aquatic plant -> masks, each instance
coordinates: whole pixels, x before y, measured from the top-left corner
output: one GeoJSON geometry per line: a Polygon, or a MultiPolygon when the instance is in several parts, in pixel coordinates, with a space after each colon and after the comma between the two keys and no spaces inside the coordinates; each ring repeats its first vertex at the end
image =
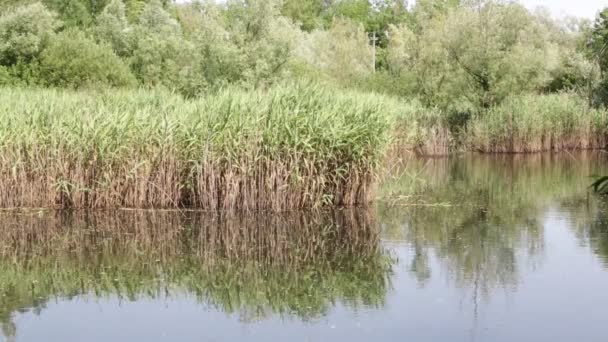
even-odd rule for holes
{"type": "Polygon", "coordinates": [[[323,206],[367,204],[373,197],[374,182],[390,138],[391,120],[397,115],[395,101],[379,96],[343,91],[317,85],[288,83],[265,90],[246,91],[239,88],[230,88],[197,100],[189,100],[161,91],[72,92],[55,90],[0,89],[0,207],[105,208],[125,207],[148,208],[178,208],[187,207],[211,210],[288,210],[323,206]]]}
{"type": "Polygon", "coordinates": [[[475,151],[494,153],[523,153],[580,149],[596,149],[605,147],[607,142],[608,110],[590,108],[585,100],[573,94],[552,94],[550,95],[528,95],[509,98],[502,104],[492,108],[486,112],[479,115],[472,120],[468,133],[468,141],[471,149],[475,151]]]}
{"type": "Polygon", "coordinates": [[[590,186],[590,188],[592,188],[595,193],[602,194],[607,194],[608,192],[608,176],[601,176],[596,179],[590,186]]]}

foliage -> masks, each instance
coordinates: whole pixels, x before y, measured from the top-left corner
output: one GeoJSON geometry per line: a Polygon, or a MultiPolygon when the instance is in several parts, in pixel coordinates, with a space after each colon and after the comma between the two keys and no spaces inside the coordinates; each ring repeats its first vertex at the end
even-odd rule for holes
{"type": "Polygon", "coordinates": [[[370,75],[373,70],[372,60],[373,60],[372,50],[368,43],[368,39],[363,27],[349,20],[342,19],[334,22],[333,26],[327,31],[318,30],[302,35],[302,39],[294,53],[298,59],[311,66],[313,70],[319,71],[338,84],[346,85],[370,75]]]}
{"type": "Polygon", "coordinates": [[[51,38],[48,48],[42,54],[40,60],[40,76],[45,85],[72,88],[79,88],[92,85],[122,87],[133,85],[135,81],[128,68],[112,51],[108,45],[99,45],[86,37],[83,33],[76,31],[65,31],[51,38]]]}
{"type": "Polygon", "coordinates": [[[417,88],[426,103],[439,105],[444,108],[451,108],[457,103],[466,103],[476,109],[484,109],[499,103],[509,95],[527,92],[542,88],[550,81],[549,74],[558,67],[558,46],[551,41],[548,30],[524,8],[517,4],[505,4],[487,1],[475,6],[463,5],[448,11],[441,15],[418,19],[417,27],[411,28],[405,25],[391,27],[393,39],[389,42],[389,64],[395,73],[412,73],[417,81],[417,88]]]}
{"type": "Polygon", "coordinates": [[[608,105],[608,8],[605,8],[598,16],[590,33],[589,48],[592,60],[596,60],[601,72],[600,77],[600,82],[595,93],[596,97],[595,102],[605,106],[608,105]]]}
{"type": "Polygon", "coordinates": [[[322,27],[323,22],[320,14],[323,12],[323,6],[322,1],[316,0],[285,0],[281,8],[281,13],[295,22],[303,30],[309,32],[315,29],[322,27]]]}
{"type": "Polygon", "coordinates": [[[59,18],[63,21],[66,26],[71,27],[79,27],[84,28],[90,26],[93,21],[93,13],[97,7],[92,4],[98,3],[104,3],[105,0],[86,1],[80,0],[44,0],[44,4],[50,9],[59,14],[59,18]]]}
{"type": "Polygon", "coordinates": [[[592,183],[590,187],[593,188],[594,192],[601,194],[608,194],[608,176],[603,176],[598,178],[592,183]]]}
{"type": "Polygon", "coordinates": [[[592,52],[598,60],[600,67],[604,72],[608,71],[608,7],[598,14],[591,32],[590,42],[589,44],[592,52]]]}
{"type": "Polygon", "coordinates": [[[181,33],[181,28],[178,22],[167,12],[165,10],[160,0],[152,0],[147,3],[139,17],[139,25],[146,33],[150,34],[165,35],[170,37],[180,35],[181,33]]]}
{"type": "Polygon", "coordinates": [[[399,0],[341,0],[337,1],[247,0],[177,2],[156,0],[45,0],[41,2],[4,0],[0,4],[4,10],[0,16],[0,85],[70,87],[108,86],[158,88],[193,99],[210,96],[225,88],[258,91],[286,82],[308,80],[329,84],[333,88],[349,88],[372,94],[385,94],[407,99],[401,113],[416,113],[397,115],[400,130],[394,137],[422,153],[443,154],[454,148],[476,146],[499,140],[503,150],[506,141],[525,131],[526,140],[536,134],[565,137],[549,133],[546,127],[552,127],[591,139],[592,143],[579,141],[579,145],[600,146],[602,114],[587,107],[608,102],[608,79],[606,75],[606,10],[600,14],[594,24],[579,19],[555,20],[543,11],[531,12],[518,3],[500,0],[420,0],[410,6],[399,0]],[[496,128],[492,122],[504,122],[514,116],[522,123],[507,133],[496,128]],[[585,121],[595,131],[579,129],[585,121]],[[537,125],[539,116],[551,121],[537,125]],[[547,115],[548,107],[560,114],[547,115]],[[574,130],[570,125],[573,117],[577,117],[574,130]],[[509,105],[517,109],[517,114],[508,111],[509,105]]]}
{"type": "Polygon", "coordinates": [[[21,61],[28,63],[35,59],[47,45],[49,39],[56,29],[60,24],[55,15],[38,2],[27,6],[19,7],[0,16],[0,65],[9,66],[14,65],[21,61]]]}
{"type": "Polygon", "coordinates": [[[244,82],[255,86],[266,85],[277,77],[281,75],[293,49],[293,37],[296,27],[285,18],[280,15],[280,9],[278,1],[258,0],[246,0],[244,7],[240,1],[228,1],[227,14],[228,18],[227,25],[229,34],[232,36],[230,40],[237,46],[242,58],[243,65],[240,73],[244,82]]]}
{"type": "Polygon", "coordinates": [[[128,22],[126,14],[126,8],[124,4],[121,0],[112,0],[96,19],[96,25],[93,30],[94,35],[99,42],[104,42],[110,44],[117,55],[123,57],[127,57],[132,54],[133,46],[133,31],[128,22]]]}

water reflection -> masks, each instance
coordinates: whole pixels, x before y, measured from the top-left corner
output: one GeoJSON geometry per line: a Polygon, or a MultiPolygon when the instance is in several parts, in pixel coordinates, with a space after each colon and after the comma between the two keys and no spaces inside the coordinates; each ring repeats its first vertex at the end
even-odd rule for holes
{"type": "Polygon", "coordinates": [[[583,246],[588,246],[608,270],[608,199],[602,199],[583,203],[579,202],[569,203],[567,205],[574,213],[572,216],[572,225],[575,231],[577,237],[583,246]],[[586,218],[591,217],[591,219],[586,218]]]}
{"type": "Polygon", "coordinates": [[[90,213],[37,213],[2,215],[0,237],[0,322],[5,336],[14,336],[16,330],[11,318],[18,312],[32,311],[40,314],[49,298],[72,298],[85,294],[92,294],[99,298],[115,296],[132,301],[181,293],[194,294],[201,303],[227,313],[238,313],[244,321],[255,321],[271,315],[285,315],[307,320],[322,317],[337,301],[355,310],[359,307],[383,307],[390,286],[391,260],[380,245],[377,224],[368,212],[344,210],[306,215],[299,214],[226,216],[191,213],[148,212],[90,213]]]}
{"type": "MultiPolygon", "coordinates": [[[[605,172],[606,158],[596,153],[554,154],[494,156],[468,155],[450,159],[411,160],[399,176],[388,180],[383,190],[385,199],[380,209],[383,225],[383,237],[388,240],[405,241],[412,249],[408,267],[422,286],[433,276],[429,258],[433,256],[441,261],[441,265],[450,274],[455,286],[471,289],[474,293],[489,297],[495,288],[516,288],[520,282],[520,266],[522,262],[537,267],[542,260],[545,240],[544,235],[545,214],[550,207],[577,200],[582,205],[589,205],[587,190],[590,175],[605,172]]],[[[603,216],[590,225],[589,215],[582,218],[583,226],[591,228],[586,232],[595,245],[607,242],[604,226],[608,220],[605,208],[588,209],[586,214],[603,216]]],[[[562,211],[571,210],[562,206],[562,211]]],[[[569,215],[571,221],[575,216],[569,215]]]]}
{"type": "MultiPolygon", "coordinates": [[[[237,216],[159,212],[33,213],[0,215],[0,322],[6,335],[34,342],[49,334],[59,340],[142,340],[141,326],[115,318],[146,312],[149,319],[170,328],[174,335],[194,339],[281,341],[294,336],[303,340],[390,341],[401,339],[420,341],[545,341],[604,341],[603,324],[608,297],[608,202],[587,193],[590,174],[608,174],[608,157],[602,154],[585,153],[524,156],[462,156],[454,159],[410,160],[405,169],[386,180],[378,207],[371,210],[347,210],[315,213],[257,214],[237,216]],[[94,336],[74,322],[72,312],[90,312],[86,319],[110,321],[112,335],[94,336]],[[73,299],[96,298],[105,312],[90,313],[91,304],[73,299]],[[182,305],[207,310],[180,312],[182,305]],[[117,308],[117,298],[133,305],[117,308]],[[132,335],[116,333],[134,326],[132,335]],[[165,298],[173,310],[162,311],[165,298]],[[197,332],[200,322],[210,322],[197,332]]],[[[160,331],[152,326],[146,340],[161,341],[160,331]]]]}

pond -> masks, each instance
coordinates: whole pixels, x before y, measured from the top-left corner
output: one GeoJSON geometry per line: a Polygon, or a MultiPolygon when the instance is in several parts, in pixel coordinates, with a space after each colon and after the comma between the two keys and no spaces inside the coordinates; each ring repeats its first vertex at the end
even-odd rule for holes
{"type": "Polygon", "coordinates": [[[397,167],[381,186],[379,202],[372,208],[301,213],[228,215],[195,212],[139,211],[54,212],[50,211],[2,212],[0,220],[0,340],[13,341],[381,341],[605,341],[605,321],[608,302],[608,204],[587,192],[593,174],[608,174],[608,157],[600,153],[565,153],[528,156],[490,156],[468,155],[447,159],[410,160],[397,167]]]}

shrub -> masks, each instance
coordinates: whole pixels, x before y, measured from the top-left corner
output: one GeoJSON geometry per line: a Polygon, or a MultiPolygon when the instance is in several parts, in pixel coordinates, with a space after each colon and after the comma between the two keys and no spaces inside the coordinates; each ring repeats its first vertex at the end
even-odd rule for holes
{"type": "Polygon", "coordinates": [[[11,11],[0,16],[0,65],[8,66],[15,64],[19,61],[30,61],[38,56],[47,44],[50,37],[61,23],[56,20],[55,14],[48,10],[40,3],[35,3],[30,5],[19,7],[11,11]]]}
{"type": "Polygon", "coordinates": [[[52,38],[49,46],[41,56],[40,75],[41,81],[44,85],[76,88],[96,84],[104,86],[112,86],[121,87],[133,85],[135,81],[127,66],[113,52],[109,46],[97,44],[80,32],[74,31],[65,31],[52,38]]]}
{"type": "Polygon", "coordinates": [[[110,44],[116,54],[122,57],[126,57],[131,55],[133,47],[133,30],[129,25],[126,15],[126,8],[124,4],[121,0],[114,0],[106,6],[102,12],[96,19],[96,25],[93,30],[94,34],[98,41],[110,44]]]}

